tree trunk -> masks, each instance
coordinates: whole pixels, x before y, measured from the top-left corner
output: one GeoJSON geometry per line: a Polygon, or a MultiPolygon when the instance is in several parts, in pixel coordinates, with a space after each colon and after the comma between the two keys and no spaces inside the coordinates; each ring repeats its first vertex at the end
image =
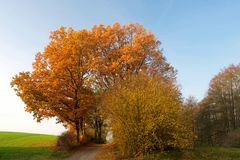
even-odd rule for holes
{"type": "Polygon", "coordinates": [[[76,134],[77,136],[76,137],[77,143],[80,143],[80,138],[79,133],[80,129],[79,126],[79,122],[76,122],[75,124],[76,134]]]}
{"type": "Polygon", "coordinates": [[[95,126],[94,133],[94,138],[96,141],[97,135],[97,131],[95,126]]]}
{"type": "Polygon", "coordinates": [[[94,138],[96,143],[98,140],[98,126],[97,117],[95,117],[95,136],[94,134],[95,137],[94,138]]]}
{"type": "Polygon", "coordinates": [[[102,123],[100,121],[99,126],[99,143],[101,143],[101,138],[102,132],[101,131],[102,127],[102,123]]]}
{"type": "Polygon", "coordinates": [[[83,121],[83,117],[81,117],[80,120],[80,129],[83,136],[84,134],[83,121]]]}

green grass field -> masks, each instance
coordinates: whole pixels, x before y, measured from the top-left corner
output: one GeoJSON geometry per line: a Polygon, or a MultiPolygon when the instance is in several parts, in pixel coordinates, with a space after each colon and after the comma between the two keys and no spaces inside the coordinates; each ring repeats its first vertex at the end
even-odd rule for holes
{"type": "Polygon", "coordinates": [[[52,149],[57,139],[57,136],[50,135],[36,134],[27,133],[9,132],[0,132],[0,160],[59,160],[64,158],[68,154],[64,153],[54,152],[52,149]]]}

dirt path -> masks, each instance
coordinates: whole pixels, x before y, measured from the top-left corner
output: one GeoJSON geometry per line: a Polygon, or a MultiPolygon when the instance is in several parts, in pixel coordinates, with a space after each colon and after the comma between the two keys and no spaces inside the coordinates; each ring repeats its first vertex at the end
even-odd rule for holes
{"type": "Polygon", "coordinates": [[[80,147],[79,150],[78,150],[70,157],[65,160],[94,160],[95,157],[98,152],[102,149],[103,145],[93,144],[87,144],[87,145],[80,147]]]}

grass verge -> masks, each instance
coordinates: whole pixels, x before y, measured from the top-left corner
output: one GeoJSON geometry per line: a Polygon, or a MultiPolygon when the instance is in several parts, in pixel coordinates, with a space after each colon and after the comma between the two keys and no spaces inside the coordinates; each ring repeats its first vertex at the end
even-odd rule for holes
{"type": "Polygon", "coordinates": [[[53,160],[60,160],[68,156],[68,153],[64,152],[57,152],[53,151],[53,147],[57,139],[57,136],[50,135],[36,134],[27,133],[11,132],[0,132],[0,160],[53,160]]]}
{"type": "MultiPolygon", "coordinates": [[[[176,151],[172,151],[160,153],[149,154],[142,157],[139,157],[136,159],[141,160],[240,160],[240,148],[236,148],[216,147],[198,147],[192,150],[176,151]]],[[[103,159],[112,160],[116,160],[120,159],[116,147],[109,147],[104,149],[96,155],[96,160],[105,160],[103,159]]],[[[129,160],[134,160],[134,158],[129,158],[129,160]]]]}

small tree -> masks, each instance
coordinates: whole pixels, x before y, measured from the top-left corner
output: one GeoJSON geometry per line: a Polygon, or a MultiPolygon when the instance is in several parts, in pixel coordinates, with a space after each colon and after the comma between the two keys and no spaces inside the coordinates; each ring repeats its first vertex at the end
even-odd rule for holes
{"type": "Polygon", "coordinates": [[[86,122],[94,131],[93,135],[94,137],[94,141],[97,143],[102,143],[104,142],[103,135],[104,125],[104,121],[105,119],[100,111],[100,107],[98,106],[88,111],[86,117],[86,122]]]}
{"type": "Polygon", "coordinates": [[[199,108],[198,103],[196,98],[192,96],[190,96],[185,100],[184,104],[185,108],[185,115],[187,115],[189,116],[186,116],[187,122],[191,123],[189,124],[192,128],[192,132],[193,131],[195,135],[197,135],[198,129],[197,119],[197,115],[199,111],[199,108]]]}
{"type": "Polygon", "coordinates": [[[193,136],[191,129],[185,122],[182,114],[184,113],[181,101],[180,93],[176,85],[169,81],[165,81],[161,78],[158,77],[152,78],[146,75],[141,74],[137,76],[130,76],[127,80],[118,82],[110,91],[106,93],[103,102],[105,107],[103,108],[110,121],[114,140],[119,146],[121,153],[125,156],[134,156],[156,150],[164,150],[172,148],[185,148],[192,144],[193,136]]]}

